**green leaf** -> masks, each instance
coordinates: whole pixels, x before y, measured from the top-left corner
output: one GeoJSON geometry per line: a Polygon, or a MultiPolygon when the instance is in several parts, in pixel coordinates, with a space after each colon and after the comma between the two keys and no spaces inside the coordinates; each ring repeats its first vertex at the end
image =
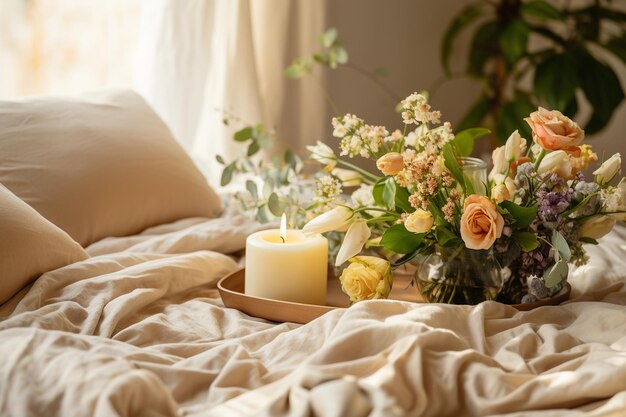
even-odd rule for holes
{"type": "Polygon", "coordinates": [[[249,126],[237,131],[234,135],[234,140],[241,142],[245,141],[252,138],[253,132],[253,128],[249,126]]]}
{"type": "Polygon", "coordinates": [[[348,63],[348,53],[345,48],[344,48],[340,46],[336,46],[335,48],[334,46],[334,57],[337,64],[344,64],[348,63]]]}
{"type": "Polygon", "coordinates": [[[552,244],[554,248],[559,252],[560,258],[566,262],[569,262],[571,258],[571,251],[567,242],[560,232],[553,230],[552,239],[552,244]]]}
{"type": "Polygon", "coordinates": [[[435,224],[439,226],[448,224],[443,213],[433,198],[430,198],[429,201],[428,209],[432,215],[433,215],[435,224]]]}
{"type": "Polygon", "coordinates": [[[280,200],[279,196],[275,193],[271,193],[271,194],[268,200],[268,207],[270,211],[274,216],[279,217],[284,213],[284,208],[280,201],[280,200]]]}
{"type": "Polygon", "coordinates": [[[267,204],[262,204],[264,205],[259,206],[257,214],[259,221],[262,224],[268,223],[270,220],[270,213],[267,204]]]}
{"type": "Polygon", "coordinates": [[[229,184],[231,182],[234,172],[236,168],[236,163],[234,162],[225,167],[222,172],[220,183],[221,186],[225,186],[229,184]]]}
{"type": "Polygon", "coordinates": [[[512,239],[516,241],[524,252],[529,252],[539,247],[539,242],[535,234],[531,232],[516,232],[512,234],[512,239]]]}
{"type": "Polygon", "coordinates": [[[563,16],[560,11],[550,4],[545,1],[539,0],[525,2],[521,7],[521,13],[527,16],[545,20],[562,20],[563,16]]]}
{"type": "Polygon", "coordinates": [[[506,60],[511,68],[521,57],[525,55],[527,47],[530,30],[528,26],[520,19],[513,19],[505,28],[501,34],[499,39],[501,48],[506,60]]]}
{"type": "Polygon", "coordinates": [[[543,36],[543,37],[552,41],[560,45],[566,45],[567,41],[559,35],[550,29],[546,28],[547,27],[539,26],[529,25],[529,27],[533,33],[543,36]]]}
{"type": "Polygon", "coordinates": [[[451,143],[455,149],[458,156],[470,156],[473,150],[475,140],[483,137],[491,133],[489,129],[483,128],[470,128],[462,131],[456,134],[454,139],[451,143]]]}
{"type": "Polygon", "coordinates": [[[258,200],[258,191],[257,186],[255,182],[251,180],[247,180],[246,183],[246,188],[251,195],[254,200],[258,200]]]}
{"type": "Polygon", "coordinates": [[[385,207],[386,207],[390,210],[395,210],[395,205],[396,185],[395,181],[392,177],[388,177],[388,178],[384,183],[385,185],[383,189],[382,198],[385,207]]]}
{"type": "Polygon", "coordinates": [[[221,165],[225,164],[225,162],[222,156],[218,155],[216,155],[216,159],[218,163],[223,164],[221,165]]]}
{"type": "Polygon", "coordinates": [[[488,62],[495,56],[499,49],[498,40],[498,24],[492,20],[480,26],[473,37],[469,52],[468,64],[467,72],[477,77],[481,78],[485,75],[483,69],[488,62]]]}
{"type": "Polygon", "coordinates": [[[482,121],[488,113],[490,106],[490,101],[486,96],[482,95],[478,99],[467,112],[457,126],[458,131],[462,131],[473,127],[481,124],[482,121]]]}
{"type": "Polygon", "coordinates": [[[285,151],[284,160],[296,173],[300,172],[303,166],[303,163],[300,157],[295,153],[291,150],[289,149],[285,151]]]}
{"type": "Polygon", "coordinates": [[[624,93],[619,79],[613,70],[607,65],[597,60],[593,56],[583,49],[579,47],[576,51],[577,66],[579,70],[578,75],[582,89],[593,108],[593,113],[585,128],[586,134],[593,134],[603,129],[609,122],[615,110],[624,98],[624,93]]]}
{"type": "Polygon", "coordinates": [[[411,213],[416,210],[410,205],[409,200],[410,194],[406,188],[401,187],[396,184],[395,203],[396,208],[406,213],[411,213]]]}
{"type": "Polygon", "coordinates": [[[599,242],[596,240],[592,238],[588,237],[581,237],[580,236],[579,241],[584,243],[598,245],[599,242]]]}
{"type": "Polygon", "coordinates": [[[437,226],[435,230],[436,239],[440,245],[445,246],[453,246],[461,243],[459,237],[444,226],[437,226]]]}
{"type": "Polygon", "coordinates": [[[408,201],[410,194],[405,188],[397,186],[393,177],[385,177],[380,179],[374,184],[372,193],[374,200],[378,205],[389,208],[391,210],[395,210],[397,208],[404,212],[413,212],[414,210],[411,206],[408,201]]]}
{"type": "Polygon", "coordinates": [[[321,46],[325,48],[329,48],[334,44],[337,39],[338,33],[336,28],[332,27],[326,30],[323,34],[318,35],[318,40],[321,46]]]}
{"type": "Polygon", "coordinates": [[[564,260],[560,260],[545,271],[543,277],[547,288],[554,288],[562,282],[566,280],[568,275],[568,268],[567,264],[564,260]]]}
{"type": "Polygon", "coordinates": [[[386,248],[397,253],[408,254],[417,250],[422,242],[425,234],[417,234],[410,232],[401,224],[391,226],[382,236],[381,245],[386,248]]]}
{"type": "Polygon", "coordinates": [[[505,210],[513,217],[514,221],[513,226],[517,229],[521,229],[529,226],[533,222],[536,217],[538,209],[536,205],[529,207],[524,207],[516,204],[510,201],[503,201],[498,205],[505,210]]]}
{"type": "Polygon", "coordinates": [[[421,251],[417,250],[410,253],[404,255],[398,259],[394,262],[391,263],[392,267],[397,267],[409,262],[417,256],[420,252],[421,251]]]}
{"type": "Polygon", "coordinates": [[[575,59],[568,53],[558,53],[549,56],[536,67],[533,84],[535,93],[537,97],[546,101],[551,108],[563,111],[570,101],[575,98],[575,92],[579,82],[575,59]]]}
{"type": "Polygon", "coordinates": [[[256,141],[252,141],[247,150],[247,156],[249,157],[254,155],[260,150],[260,146],[258,142],[256,141]]]}
{"type": "Polygon", "coordinates": [[[466,7],[452,20],[446,31],[442,40],[440,52],[440,59],[446,75],[450,75],[449,61],[453,48],[454,41],[464,28],[481,16],[483,15],[483,9],[478,5],[473,4],[466,7]]]}
{"type": "Polygon", "coordinates": [[[442,149],[442,153],[444,157],[444,163],[455,179],[458,183],[465,187],[465,183],[462,171],[455,156],[450,143],[447,143],[442,149]]]}

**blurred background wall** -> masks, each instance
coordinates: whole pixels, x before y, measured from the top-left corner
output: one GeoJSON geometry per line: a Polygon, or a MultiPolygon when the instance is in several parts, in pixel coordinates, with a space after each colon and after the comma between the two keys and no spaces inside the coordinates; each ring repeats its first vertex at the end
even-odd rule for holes
{"type": "MultiPolygon", "coordinates": [[[[132,87],[137,44],[142,8],[141,0],[1,0],[0,5],[0,99],[35,94],[70,94],[92,89],[111,86],[132,87]]],[[[400,97],[425,89],[430,90],[433,106],[441,110],[446,118],[456,123],[479,92],[477,84],[466,78],[444,81],[439,58],[440,43],[444,32],[453,16],[467,4],[468,0],[314,0],[325,8],[326,27],[336,27],[353,63],[370,70],[384,69],[387,75],[381,79],[400,97]]],[[[373,124],[384,124],[391,129],[401,125],[399,115],[394,112],[394,103],[387,93],[356,71],[342,67],[336,70],[324,70],[321,78],[336,101],[341,112],[353,112],[373,124]]],[[[626,106],[623,102],[608,127],[593,138],[594,145],[609,155],[615,152],[626,153],[626,106]]],[[[330,107],[324,106],[306,116],[321,128],[298,133],[303,137],[285,137],[284,141],[302,151],[304,145],[319,140],[333,141],[330,135],[330,107]]],[[[461,68],[469,40],[461,37],[459,50],[452,60],[452,67],[461,68]]],[[[626,71],[623,65],[616,65],[622,84],[626,89],[626,71]]],[[[286,120],[293,118],[287,106],[280,116],[286,120]]],[[[303,82],[284,79],[285,84],[303,82]]],[[[278,4],[293,0],[271,0],[278,4]]],[[[317,45],[311,44],[309,49],[314,52],[317,45]]]]}

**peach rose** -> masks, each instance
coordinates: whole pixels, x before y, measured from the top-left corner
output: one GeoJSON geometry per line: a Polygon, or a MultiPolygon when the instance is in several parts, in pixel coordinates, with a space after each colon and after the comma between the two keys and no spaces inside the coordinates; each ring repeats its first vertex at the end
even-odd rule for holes
{"type": "Polygon", "coordinates": [[[545,150],[564,150],[570,152],[578,152],[579,148],[576,145],[580,144],[584,138],[584,131],[573,121],[556,110],[549,111],[539,106],[538,111],[531,113],[530,117],[524,119],[530,126],[533,132],[533,140],[545,150]]]}
{"type": "Polygon", "coordinates": [[[401,154],[396,152],[391,152],[384,155],[377,160],[376,165],[379,170],[385,175],[396,175],[403,169],[404,165],[403,158],[401,154]]]}
{"type": "Polygon", "coordinates": [[[501,236],[504,225],[504,220],[498,211],[494,203],[487,196],[471,195],[465,199],[463,212],[460,226],[461,236],[467,248],[472,249],[487,249],[491,247],[497,238],[501,236]]]}

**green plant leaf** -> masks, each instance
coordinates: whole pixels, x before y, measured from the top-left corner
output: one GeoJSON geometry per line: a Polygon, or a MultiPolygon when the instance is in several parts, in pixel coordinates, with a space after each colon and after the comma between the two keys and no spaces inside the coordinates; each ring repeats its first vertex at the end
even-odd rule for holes
{"type": "Polygon", "coordinates": [[[473,37],[469,52],[468,64],[467,72],[477,77],[483,77],[484,75],[483,69],[485,66],[497,52],[499,47],[497,39],[498,39],[498,24],[493,21],[489,21],[478,28],[473,37]]]}
{"type": "Polygon", "coordinates": [[[474,144],[476,140],[485,136],[491,133],[489,129],[483,128],[470,128],[461,131],[455,135],[454,139],[451,143],[455,149],[458,156],[470,156],[473,150],[474,144]]]}
{"type": "Polygon", "coordinates": [[[386,248],[397,253],[406,254],[416,251],[420,246],[424,237],[424,234],[417,234],[410,232],[402,224],[398,224],[392,226],[383,233],[381,240],[381,245],[386,248]]]}
{"type": "Polygon", "coordinates": [[[509,66],[512,67],[520,58],[526,54],[527,47],[530,30],[528,26],[520,19],[513,19],[505,28],[502,32],[499,40],[502,51],[509,66]]]}
{"type": "Polygon", "coordinates": [[[552,237],[552,244],[554,248],[559,252],[560,258],[566,262],[569,262],[571,258],[571,251],[567,242],[560,232],[553,230],[552,237]]]}
{"type": "Polygon", "coordinates": [[[236,168],[236,164],[237,163],[233,162],[232,163],[228,165],[223,169],[221,177],[220,184],[221,186],[225,186],[227,185],[231,182],[234,172],[236,168]]]}
{"type": "Polygon", "coordinates": [[[284,206],[281,204],[279,196],[275,193],[271,193],[269,198],[268,201],[268,207],[270,211],[274,216],[279,217],[284,213],[284,206]]]}
{"type": "Polygon", "coordinates": [[[333,27],[326,29],[326,31],[322,34],[318,35],[318,40],[321,46],[325,48],[329,48],[334,44],[337,39],[338,35],[337,29],[333,27]]]}
{"type": "Polygon", "coordinates": [[[512,234],[512,239],[516,241],[524,252],[529,252],[539,247],[539,242],[535,234],[531,232],[516,232],[512,234]]]}
{"type": "Polygon", "coordinates": [[[289,149],[285,151],[284,160],[296,173],[300,172],[303,166],[303,163],[301,158],[295,153],[291,150],[289,149]]]}
{"type": "Polygon", "coordinates": [[[436,239],[440,245],[445,246],[452,246],[462,243],[459,237],[447,228],[444,226],[437,226],[435,230],[436,239]]]}
{"type": "Polygon", "coordinates": [[[521,13],[529,17],[546,20],[562,20],[563,16],[560,11],[550,4],[545,1],[539,0],[525,2],[521,7],[521,13]]]}
{"type": "Polygon", "coordinates": [[[216,155],[216,158],[217,162],[223,165],[225,164],[225,162],[222,156],[218,155],[216,155]]]}
{"type": "Polygon", "coordinates": [[[473,4],[464,8],[451,22],[446,31],[442,40],[440,52],[440,59],[446,75],[450,75],[449,61],[453,48],[454,41],[464,28],[481,16],[483,15],[484,11],[480,5],[473,4]]]}
{"type": "Polygon", "coordinates": [[[579,240],[580,241],[584,243],[596,245],[598,245],[599,242],[596,240],[592,238],[588,237],[580,237],[579,240]]]}
{"type": "Polygon", "coordinates": [[[385,184],[383,189],[382,198],[385,207],[386,207],[390,210],[395,210],[396,183],[392,177],[388,177],[388,179],[383,183],[385,184]]]}
{"type": "Polygon", "coordinates": [[[254,155],[260,150],[260,146],[258,142],[255,140],[256,141],[252,141],[248,147],[247,152],[247,156],[250,157],[254,155]]]}
{"type": "Polygon", "coordinates": [[[452,175],[459,184],[465,187],[465,183],[462,171],[460,167],[452,149],[452,147],[449,142],[442,148],[442,152],[444,159],[444,163],[446,167],[450,171],[452,175]]]}
{"type": "Polygon", "coordinates": [[[516,204],[510,201],[504,201],[498,204],[502,209],[506,210],[514,219],[513,227],[517,229],[521,229],[529,226],[533,222],[537,215],[538,207],[535,205],[528,207],[524,207],[516,204]]]}
{"type": "Polygon", "coordinates": [[[258,218],[260,223],[263,224],[268,223],[270,220],[270,213],[267,204],[262,204],[264,205],[259,206],[257,212],[257,216],[258,218]]]}
{"type": "Polygon", "coordinates": [[[246,183],[246,188],[251,195],[254,200],[258,200],[258,191],[257,186],[255,182],[251,180],[247,180],[246,183]]]}
{"type": "Polygon", "coordinates": [[[395,203],[396,208],[406,213],[411,213],[416,210],[410,205],[409,200],[410,194],[406,188],[401,187],[396,184],[395,203]]]}
{"type": "Polygon", "coordinates": [[[609,122],[615,110],[624,98],[624,93],[619,79],[611,67],[597,60],[593,56],[583,49],[579,48],[576,53],[577,65],[579,71],[578,75],[582,89],[593,108],[593,113],[585,128],[586,134],[593,134],[603,129],[609,122]]]}
{"type": "Polygon", "coordinates": [[[560,260],[546,270],[543,277],[547,288],[554,288],[562,282],[566,280],[568,275],[568,268],[567,264],[564,260],[560,260]]]}
{"type": "Polygon", "coordinates": [[[481,124],[482,121],[489,112],[490,103],[489,99],[485,95],[481,95],[478,99],[467,112],[457,126],[458,131],[462,131],[476,126],[481,124]]]}
{"type": "Polygon", "coordinates": [[[252,138],[253,134],[253,128],[249,126],[248,126],[238,131],[234,134],[234,140],[240,142],[242,142],[252,138]]]}
{"type": "Polygon", "coordinates": [[[575,98],[575,92],[579,82],[575,59],[568,52],[554,54],[549,56],[536,67],[533,84],[534,86],[534,91],[538,98],[545,100],[551,108],[563,111],[569,103],[575,98]]]}
{"type": "Polygon", "coordinates": [[[409,262],[417,256],[420,252],[420,250],[417,250],[410,253],[404,255],[398,259],[394,262],[391,263],[392,267],[398,267],[405,264],[405,263],[409,262]]]}
{"type": "Polygon", "coordinates": [[[566,45],[567,41],[558,34],[546,27],[542,26],[529,25],[530,30],[535,33],[560,45],[566,45]]]}

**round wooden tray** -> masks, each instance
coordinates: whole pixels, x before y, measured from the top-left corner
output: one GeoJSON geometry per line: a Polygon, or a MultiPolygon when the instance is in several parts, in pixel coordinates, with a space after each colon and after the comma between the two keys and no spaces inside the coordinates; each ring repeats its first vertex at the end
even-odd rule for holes
{"type": "MultiPolygon", "coordinates": [[[[339,280],[334,278],[328,280],[327,291],[327,305],[323,306],[281,301],[251,296],[244,294],[245,276],[245,270],[241,269],[221,279],[217,285],[221,297],[226,307],[237,309],[251,316],[262,318],[278,322],[290,322],[304,324],[309,322],[332,310],[339,308],[346,308],[350,306],[349,298],[341,290],[339,280]]],[[[410,285],[411,275],[396,275],[394,279],[394,284],[389,299],[421,303],[425,302],[418,290],[410,285]]],[[[548,299],[526,304],[516,304],[512,306],[521,311],[527,311],[538,307],[550,305],[558,305],[569,298],[571,287],[568,283],[557,295],[548,299]]]]}

